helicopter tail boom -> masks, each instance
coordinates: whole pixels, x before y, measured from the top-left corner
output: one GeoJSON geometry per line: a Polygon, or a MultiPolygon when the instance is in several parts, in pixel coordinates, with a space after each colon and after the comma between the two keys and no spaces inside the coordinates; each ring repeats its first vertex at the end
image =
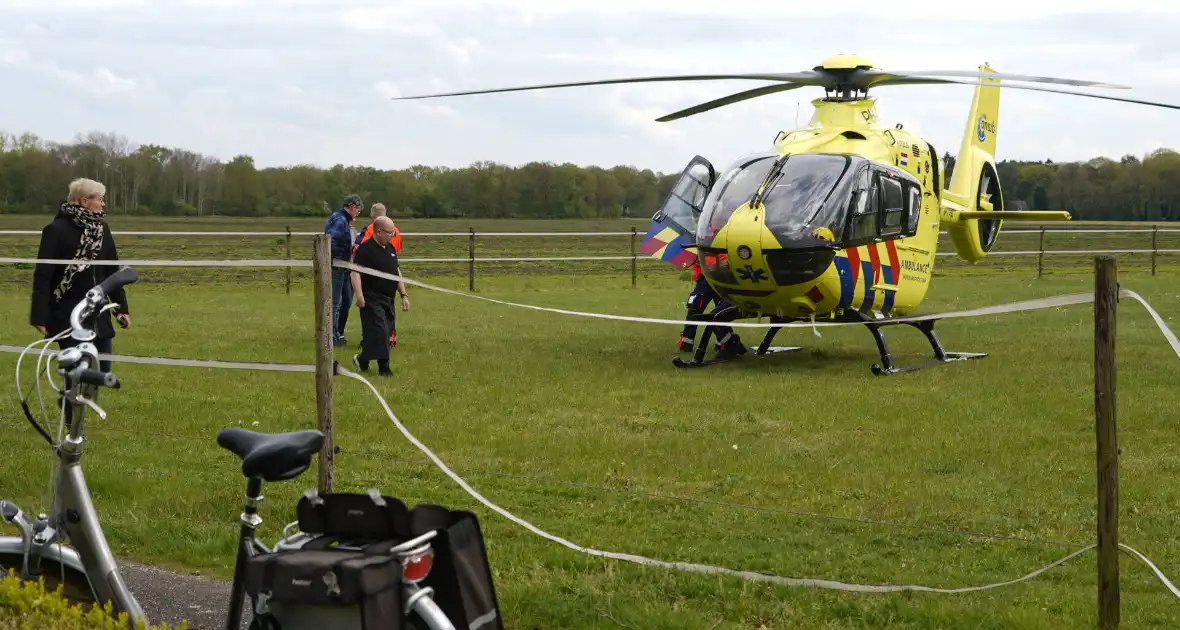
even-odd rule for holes
{"type": "MultiPolygon", "coordinates": [[[[1067,211],[1005,211],[1003,215],[1004,220],[1025,221],[1046,221],[1069,220],[1071,217],[1067,211]]],[[[978,219],[987,220],[994,216],[993,211],[963,211],[957,212],[957,218],[961,221],[973,219],[978,219]]]]}

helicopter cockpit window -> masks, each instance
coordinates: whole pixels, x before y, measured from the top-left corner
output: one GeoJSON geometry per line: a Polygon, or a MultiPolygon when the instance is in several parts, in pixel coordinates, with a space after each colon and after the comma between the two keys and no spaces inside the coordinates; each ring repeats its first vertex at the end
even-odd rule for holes
{"type": "Polygon", "coordinates": [[[750,200],[762,184],[778,156],[774,153],[762,153],[745,157],[734,164],[720,177],[707,197],[697,228],[698,242],[702,245],[709,245],[718,232],[726,223],[736,209],[750,200]]]}
{"type": "Polygon", "coordinates": [[[907,235],[912,235],[916,233],[918,225],[919,216],[921,205],[921,191],[915,187],[910,187],[908,193],[908,208],[906,220],[905,231],[907,235]]]}
{"type": "Polygon", "coordinates": [[[825,228],[835,237],[842,231],[845,206],[844,196],[834,194],[850,164],[850,159],[842,155],[814,154],[799,154],[788,157],[780,172],[775,175],[763,199],[765,210],[765,226],[780,239],[789,239],[795,235],[808,235],[818,228],[825,228]]]}
{"type": "Polygon", "coordinates": [[[851,199],[850,218],[850,226],[847,246],[856,246],[873,241],[879,235],[878,220],[878,188],[874,184],[873,172],[866,168],[858,174],[855,192],[851,199]]]}
{"type": "Polygon", "coordinates": [[[893,236],[901,233],[903,229],[903,220],[906,210],[904,199],[905,194],[901,182],[894,178],[883,175],[880,179],[881,184],[882,206],[883,218],[881,232],[881,236],[893,236]]]}

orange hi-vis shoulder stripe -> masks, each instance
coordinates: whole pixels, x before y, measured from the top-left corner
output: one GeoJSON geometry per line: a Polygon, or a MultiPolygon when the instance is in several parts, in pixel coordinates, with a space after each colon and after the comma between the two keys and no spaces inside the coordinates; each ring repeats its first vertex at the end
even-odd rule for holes
{"type": "MultiPolygon", "coordinates": [[[[402,242],[400,229],[395,226],[395,231],[391,241],[394,247],[396,253],[400,255],[402,248],[402,242]]],[[[371,238],[373,233],[373,225],[371,222],[362,233],[360,243],[352,247],[354,255],[356,250],[356,249],[359,244],[364,242],[371,238]]]]}

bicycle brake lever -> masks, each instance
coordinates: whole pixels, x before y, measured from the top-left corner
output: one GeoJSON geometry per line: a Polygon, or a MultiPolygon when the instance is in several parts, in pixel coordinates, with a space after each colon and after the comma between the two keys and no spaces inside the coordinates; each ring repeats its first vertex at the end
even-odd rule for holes
{"type": "Polygon", "coordinates": [[[77,400],[85,404],[97,413],[100,419],[105,420],[107,415],[106,412],[93,401],[81,395],[77,395],[77,400]]]}

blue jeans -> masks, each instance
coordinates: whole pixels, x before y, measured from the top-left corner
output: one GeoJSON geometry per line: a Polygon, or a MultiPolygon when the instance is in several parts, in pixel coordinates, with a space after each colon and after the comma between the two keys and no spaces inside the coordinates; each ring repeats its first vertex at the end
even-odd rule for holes
{"type": "Polygon", "coordinates": [[[344,333],[351,305],[354,297],[351,282],[351,270],[333,267],[331,276],[332,288],[332,301],[333,305],[332,312],[333,338],[334,342],[344,337],[344,333]]]}

